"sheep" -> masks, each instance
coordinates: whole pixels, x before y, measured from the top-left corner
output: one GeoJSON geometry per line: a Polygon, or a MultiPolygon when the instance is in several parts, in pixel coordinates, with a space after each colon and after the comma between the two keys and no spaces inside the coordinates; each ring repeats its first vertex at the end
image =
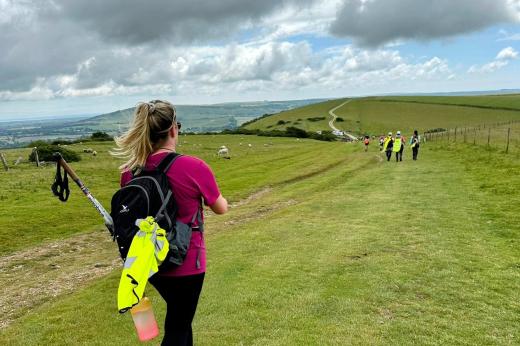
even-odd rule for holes
{"type": "Polygon", "coordinates": [[[97,151],[93,151],[92,154],[93,156],[97,156],[97,151]]]}
{"type": "Polygon", "coordinates": [[[93,149],[89,148],[87,149],[83,149],[83,152],[86,153],[93,153],[93,149]]]}
{"type": "Polygon", "coordinates": [[[229,153],[229,149],[225,146],[221,146],[218,151],[217,153],[218,157],[222,157],[228,159],[230,159],[229,153]]]}

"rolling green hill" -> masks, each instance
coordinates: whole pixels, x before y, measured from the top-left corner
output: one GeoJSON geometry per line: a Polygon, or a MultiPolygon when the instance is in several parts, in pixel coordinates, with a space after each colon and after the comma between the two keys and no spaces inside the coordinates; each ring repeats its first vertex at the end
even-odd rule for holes
{"type": "MultiPolygon", "coordinates": [[[[335,123],[336,127],[349,133],[379,135],[387,132],[400,130],[410,134],[415,128],[421,132],[436,128],[450,128],[471,126],[485,124],[491,124],[513,120],[520,120],[520,95],[485,96],[413,96],[391,97],[374,97],[353,99],[335,112],[341,119],[335,123]]],[[[328,114],[329,110],[343,103],[347,99],[340,99],[294,109],[258,120],[246,125],[245,128],[268,130],[273,129],[282,130],[290,126],[298,127],[309,131],[330,130],[328,123],[331,118],[328,114]]]]}

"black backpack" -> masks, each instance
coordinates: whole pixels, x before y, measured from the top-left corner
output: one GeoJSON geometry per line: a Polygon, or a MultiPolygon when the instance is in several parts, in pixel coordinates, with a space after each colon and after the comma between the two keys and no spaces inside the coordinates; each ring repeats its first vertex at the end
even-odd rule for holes
{"type": "Polygon", "coordinates": [[[114,194],[111,203],[111,214],[114,226],[113,239],[117,242],[121,257],[125,260],[133,238],[139,229],[134,222],[138,219],[143,219],[149,216],[153,216],[157,222],[167,233],[167,238],[169,242],[169,251],[166,259],[161,266],[160,269],[182,264],[185,257],[191,240],[192,224],[197,216],[199,220],[199,227],[202,231],[202,223],[199,210],[188,225],[176,221],[177,206],[168,180],[167,173],[174,161],[182,155],[170,152],[160,163],[155,170],[144,170],[135,176],[123,187],[114,194]]]}

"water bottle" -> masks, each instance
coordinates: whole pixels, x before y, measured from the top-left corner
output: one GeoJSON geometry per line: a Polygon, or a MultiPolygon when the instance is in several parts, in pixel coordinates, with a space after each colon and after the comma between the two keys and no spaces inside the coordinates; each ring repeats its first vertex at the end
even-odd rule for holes
{"type": "Polygon", "coordinates": [[[150,300],[145,296],[141,301],[131,309],[131,314],[135,325],[139,340],[142,341],[147,341],[152,339],[159,335],[159,331],[158,326],[154,316],[150,300]]]}

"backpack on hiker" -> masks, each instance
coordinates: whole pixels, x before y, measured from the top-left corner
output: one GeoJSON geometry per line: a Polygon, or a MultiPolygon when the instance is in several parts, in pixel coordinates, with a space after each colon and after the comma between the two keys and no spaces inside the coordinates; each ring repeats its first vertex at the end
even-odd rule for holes
{"type": "Polygon", "coordinates": [[[180,223],[176,218],[178,209],[167,176],[167,172],[176,159],[182,155],[170,152],[160,163],[155,170],[143,170],[137,174],[133,175],[130,181],[113,195],[111,203],[111,216],[113,220],[114,228],[113,236],[118,245],[121,257],[125,260],[134,237],[139,230],[135,220],[144,219],[152,215],[160,227],[166,231],[169,244],[168,254],[160,268],[162,269],[182,264],[190,244],[193,223],[197,217],[199,224],[199,228],[202,232],[202,222],[199,208],[189,224],[180,223]]]}

